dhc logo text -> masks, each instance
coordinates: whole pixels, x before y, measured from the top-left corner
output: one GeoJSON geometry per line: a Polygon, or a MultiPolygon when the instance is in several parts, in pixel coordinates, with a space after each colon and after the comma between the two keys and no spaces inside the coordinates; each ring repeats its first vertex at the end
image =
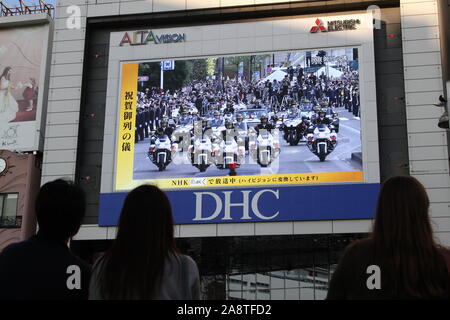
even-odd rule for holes
{"type": "Polygon", "coordinates": [[[279,215],[279,211],[273,212],[269,214],[266,212],[262,213],[258,205],[263,196],[271,198],[264,200],[272,202],[275,200],[279,200],[279,190],[264,189],[252,194],[252,191],[246,190],[235,191],[241,193],[240,202],[232,202],[231,199],[233,191],[222,191],[223,197],[219,193],[209,192],[194,192],[196,198],[195,217],[192,221],[208,221],[217,220],[222,214],[223,216],[219,220],[225,221],[233,219],[231,215],[231,207],[241,207],[242,209],[239,221],[246,220],[253,220],[252,215],[257,218],[265,221],[274,219],[279,215]],[[205,206],[209,212],[205,212],[205,206]],[[212,207],[211,206],[212,201],[214,203],[212,207]]]}

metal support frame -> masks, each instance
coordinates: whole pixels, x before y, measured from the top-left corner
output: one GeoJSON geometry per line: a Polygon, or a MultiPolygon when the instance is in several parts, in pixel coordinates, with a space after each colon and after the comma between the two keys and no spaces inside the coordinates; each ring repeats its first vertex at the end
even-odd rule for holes
{"type": "Polygon", "coordinates": [[[23,0],[19,0],[19,7],[10,7],[6,6],[1,0],[0,5],[1,10],[0,13],[0,17],[7,16],[14,16],[30,14],[45,13],[52,17],[54,13],[55,8],[52,4],[48,4],[43,0],[39,0],[39,4],[35,5],[27,5],[23,0]]]}

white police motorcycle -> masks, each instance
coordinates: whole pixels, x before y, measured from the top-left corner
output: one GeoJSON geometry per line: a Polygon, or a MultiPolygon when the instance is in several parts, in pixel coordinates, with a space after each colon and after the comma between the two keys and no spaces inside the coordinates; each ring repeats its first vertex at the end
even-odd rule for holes
{"type": "Polygon", "coordinates": [[[164,171],[169,164],[172,160],[171,148],[172,146],[171,141],[167,135],[160,135],[153,141],[155,142],[150,145],[148,153],[148,157],[152,163],[156,165],[160,171],[164,171]]]}
{"type": "Polygon", "coordinates": [[[188,152],[189,150],[189,155],[192,165],[200,170],[200,172],[205,172],[209,166],[213,163],[212,153],[213,153],[212,141],[207,135],[202,137],[194,137],[193,142],[190,146],[188,152]]]}
{"type": "Polygon", "coordinates": [[[249,148],[253,159],[262,167],[268,167],[278,156],[280,152],[279,135],[278,130],[274,130],[272,134],[266,130],[261,130],[259,134],[260,135],[252,134],[249,143],[249,148]]]}
{"type": "Polygon", "coordinates": [[[328,126],[324,124],[318,124],[313,130],[309,129],[309,133],[307,135],[307,145],[310,151],[317,156],[321,162],[325,161],[326,157],[334,150],[337,145],[337,135],[334,129],[333,125],[328,126]]]}

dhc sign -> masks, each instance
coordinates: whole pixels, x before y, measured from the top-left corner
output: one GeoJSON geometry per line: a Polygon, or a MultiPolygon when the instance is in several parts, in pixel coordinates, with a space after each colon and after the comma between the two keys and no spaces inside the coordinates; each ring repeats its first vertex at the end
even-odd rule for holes
{"type": "MultiPolygon", "coordinates": [[[[346,184],[342,185],[298,186],[262,188],[204,189],[173,191],[166,191],[172,206],[174,220],[176,224],[225,223],[276,221],[359,219],[373,218],[379,190],[379,184],[346,184]]],[[[114,226],[118,223],[120,211],[127,193],[110,193],[101,195],[99,222],[99,226],[114,226]]]]}
{"type": "Polygon", "coordinates": [[[279,210],[269,216],[263,214],[258,207],[261,196],[268,193],[273,196],[271,200],[279,200],[279,190],[264,189],[259,191],[258,191],[252,195],[252,191],[248,190],[236,191],[222,191],[223,197],[221,197],[218,193],[210,192],[194,192],[196,197],[195,216],[194,221],[208,221],[216,219],[220,217],[222,221],[227,220],[234,220],[238,217],[233,218],[231,215],[231,208],[240,207],[242,212],[238,220],[243,221],[248,221],[253,220],[249,213],[262,220],[274,220],[279,214],[279,210]],[[204,212],[207,210],[203,210],[203,204],[206,200],[210,197],[209,201],[214,201],[214,212],[204,212]],[[241,202],[232,202],[231,197],[233,193],[242,193],[242,198],[241,202]]]}

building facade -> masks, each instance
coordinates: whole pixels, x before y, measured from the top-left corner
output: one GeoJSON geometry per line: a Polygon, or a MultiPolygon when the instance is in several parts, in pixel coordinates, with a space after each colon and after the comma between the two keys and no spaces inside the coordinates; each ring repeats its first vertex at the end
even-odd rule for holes
{"type": "MultiPolygon", "coordinates": [[[[276,61],[275,53],[297,49],[334,48],[358,48],[357,58],[361,72],[361,95],[370,107],[362,121],[363,158],[367,160],[364,164],[365,182],[378,184],[392,175],[409,174],[419,179],[426,187],[431,200],[431,216],[436,237],[442,245],[450,246],[450,189],[448,131],[436,126],[444,108],[434,106],[440,95],[449,96],[448,75],[449,15],[447,2],[435,0],[363,1],[224,1],[171,0],[129,1],[110,0],[100,1],[73,1],[59,0],[57,4],[52,51],[41,184],[62,177],[77,181],[88,193],[88,212],[81,230],[71,244],[72,248],[82,256],[91,261],[110,244],[116,233],[114,222],[104,223],[99,214],[102,210],[102,195],[116,192],[118,158],[114,152],[117,141],[118,106],[121,87],[121,68],[127,62],[151,59],[169,60],[260,52],[273,52],[272,62],[276,61]],[[155,37],[169,43],[144,45],[144,31],[154,30],[155,37]],[[372,21],[370,28],[357,26],[360,31],[345,30],[349,20],[372,21]],[[184,40],[183,49],[172,49],[184,40]],[[169,40],[159,35],[172,35],[169,40]],[[195,36],[199,29],[204,36],[195,36]]],[[[202,289],[205,298],[250,299],[322,299],[326,296],[327,284],[345,246],[354,239],[363,237],[371,230],[372,220],[370,214],[350,217],[344,212],[340,218],[300,219],[269,221],[195,223],[195,221],[178,223],[175,230],[179,248],[197,260],[202,277],[202,289]]],[[[316,214],[339,209],[340,204],[325,201],[316,214]]],[[[355,193],[344,193],[344,202],[353,201],[355,193]]]]}
{"type": "Polygon", "coordinates": [[[0,108],[0,250],[11,243],[27,239],[36,232],[36,222],[33,203],[40,186],[47,100],[51,52],[50,48],[53,32],[53,19],[46,13],[32,14],[0,17],[0,52],[1,56],[0,67],[1,71],[0,88],[1,95],[0,108]]]}

